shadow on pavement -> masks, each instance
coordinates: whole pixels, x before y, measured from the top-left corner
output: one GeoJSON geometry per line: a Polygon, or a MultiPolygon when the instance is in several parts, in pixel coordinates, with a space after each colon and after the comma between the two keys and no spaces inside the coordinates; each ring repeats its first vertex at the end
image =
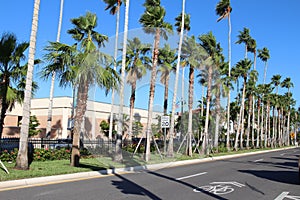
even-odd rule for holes
{"type": "MultiPolygon", "coordinates": [[[[195,186],[180,180],[177,180],[173,178],[151,171],[148,172],[148,173],[159,177],[162,178],[173,181],[180,184],[184,185],[191,188],[192,189],[196,189],[196,187],[195,186]]],[[[209,199],[228,200],[227,199],[217,195],[204,190],[201,190],[202,193],[207,195],[208,197],[209,195],[209,199]]]]}
{"type": "Polygon", "coordinates": [[[244,173],[251,174],[257,177],[277,182],[291,184],[296,184],[294,185],[300,184],[299,180],[298,179],[298,173],[295,169],[295,171],[275,171],[257,170],[238,170],[239,172],[244,173]]]}
{"type": "Polygon", "coordinates": [[[115,176],[121,179],[121,181],[118,181],[112,180],[112,185],[116,186],[117,190],[118,188],[122,193],[127,194],[138,195],[142,196],[146,196],[150,198],[150,199],[157,200],[161,200],[161,198],[160,198],[151,192],[133,182],[118,174],[114,173],[115,176]]]}

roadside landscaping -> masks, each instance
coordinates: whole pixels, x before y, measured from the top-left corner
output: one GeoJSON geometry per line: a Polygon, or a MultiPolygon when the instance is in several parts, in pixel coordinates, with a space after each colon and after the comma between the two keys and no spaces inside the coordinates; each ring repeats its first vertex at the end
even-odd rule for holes
{"type": "MultiPolygon", "coordinates": [[[[9,174],[6,173],[4,169],[1,168],[0,173],[0,181],[14,180],[18,179],[48,176],[81,172],[96,171],[108,169],[119,168],[123,168],[137,166],[142,166],[148,164],[153,164],[169,162],[185,160],[194,159],[204,158],[205,157],[200,155],[195,153],[193,157],[189,157],[181,154],[175,154],[175,158],[162,158],[157,154],[151,154],[151,159],[147,164],[143,159],[141,154],[137,154],[132,157],[132,154],[128,152],[123,151],[123,162],[121,163],[114,162],[111,157],[107,156],[98,156],[92,155],[85,153],[80,161],[80,167],[76,168],[70,166],[69,156],[70,151],[67,149],[62,149],[53,151],[49,150],[35,150],[34,160],[30,166],[30,170],[18,170],[14,169],[15,161],[2,160],[4,164],[7,168],[9,172],[9,174]],[[52,158],[56,155],[55,159],[52,158]]],[[[250,152],[260,151],[263,149],[252,149],[250,150],[244,150],[219,153],[215,154],[211,154],[212,157],[225,155],[238,154],[250,152]]],[[[269,148],[262,150],[271,150],[269,148]]],[[[3,153],[2,155],[1,155],[3,160],[3,153]]]]}

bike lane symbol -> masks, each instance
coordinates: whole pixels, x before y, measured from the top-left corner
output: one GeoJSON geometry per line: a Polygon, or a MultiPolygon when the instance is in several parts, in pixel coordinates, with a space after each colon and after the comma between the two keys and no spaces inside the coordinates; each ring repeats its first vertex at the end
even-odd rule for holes
{"type": "Polygon", "coordinates": [[[212,193],[217,195],[228,194],[234,191],[234,187],[233,186],[239,187],[240,188],[246,186],[242,184],[237,182],[213,182],[209,184],[211,185],[207,185],[201,186],[193,190],[195,192],[202,192],[204,191],[212,193]]]}
{"type": "Polygon", "coordinates": [[[296,200],[300,200],[300,196],[293,196],[289,195],[288,196],[289,192],[283,192],[275,199],[273,200],[280,200],[287,199],[296,200]]]}

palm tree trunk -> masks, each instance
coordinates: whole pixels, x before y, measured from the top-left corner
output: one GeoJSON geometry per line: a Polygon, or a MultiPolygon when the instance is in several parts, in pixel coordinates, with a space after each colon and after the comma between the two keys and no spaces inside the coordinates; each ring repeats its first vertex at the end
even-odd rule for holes
{"type": "Polygon", "coordinates": [[[156,28],[155,39],[154,43],[153,60],[152,71],[151,73],[150,88],[149,96],[148,111],[147,127],[146,132],[146,139],[147,143],[146,144],[146,149],[145,160],[147,163],[150,159],[150,137],[152,136],[152,132],[151,128],[152,122],[153,106],[155,89],[155,85],[157,70],[157,66],[159,50],[160,34],[161,30],[158,28],[156,28]]]}
{"type": "Polygon", "coordinates": [[[135,81],[132,85],[131,91],[130,104],[130,111],[129,122],[128,137],[131,142],[132,131],[133,117],[134,109],[135,97],[136,87],[136,83],[135,81]]]}
{"type": "Polygon", "coordinates": [[[1,86],[0,84],[1,88],[1,97],[2,95],[1,102],[1,107],[0,124],[0,138],[2,138],[2,135],[4,123],[5,118],[7,109],[8,109],[7,98],[6,99],[7,95],[7,91],[9,86],[9,82],[10,82],[7,78],[7,76],[4,76],[3,81],[1,86]]]}
{"type": "Polygon", "coordinates": [[[165,83],[164,94],[164,103],[163,107],[164,111],[164,115],[167,115],[168,101],[169,82],[169,75],[167,75],[165,79],[165,83]]]}
{"type": "Polygon", "coordinates": [[[219,132],[219,129],[220,125],[219,127],[220,119],[220,110],[221,106],[220,103],[221,93],[220,95],[221,88],[220,83],[217,83],[217,87],[216,100],[216,115],[215,126],[214,143],[214,147],[218,153],[219,132]]]}
{"type": "Polygon", "coordinates": [[[257,104],[257,114],[258,112],[257,121],[257,137],[256,144],[256,148],[259,148],[260,139],[259,141],[260,135],[260,112],[261,104],[260,106],[261,102],[260,104],[261,100],[259,96],[258,98],[257,104]]]}
{"type": "Polygon", "coordinates": [[[194,85],[194,67],[192,66],[190,66],[189,77],[189,100],[188,105],[189,109],[188,122],[188,145],[187,154],[188,156],[192,156],[192,129],[193,109],[194,85]]]}
{"type": "Polygon", "coordinates": [[[116,145],[116,151],[114,156],[114,160],[118,162],[120,162],[123,160],[122,151],[122,145],[123,119],[123,114],[124,94],[125,75],[126,57],[127,48],[128,28],[128,24],[129,10],[130,0],[126,0],[125,9],[125,16],[124,29],[123,44],[122,59],[121,76],[120,95],[119,117],[118,126],[117,138],[116,145]]]}
{"type": "Polygon", "coordinates": [[[205,155],[209,155],[209,151],[210,151],[208,142],[209,140],[208,128],[209,124],[209,117],[210,107],[211,93],[212,75],[212,67],[210,66],[208,66],[208,72],[207,89],[207,100],[206,111],[206,115],[204,131],[204,140],[203,140],[201,153],[204,153],[205,155]]]}
{"type": "MultiPolygon", "coordinates": [[[[231,75],[231,22],[230,13],[229,11],[228,18],[228,76],[230,79],[231,75]]],[[[230,94],[231,92],[229,88],[228,92],[227,107],[227,123],[228,127],[230,126],[230,94]]],[[[227,133],[226,146],[228,151],[230,151],[230,128],[228,128],[227,129],[227,133]]]]}
{"type": "MultiPolygon", "coordinates": [[[[116,17],[116,27],[115,38],[114,55],[114,70],[116,71],[117,66],[116,59],[117,61],[118,45],[119,30],[120,12],[120,7],[119,5],[116,17]]],[[[111,105],[110,119],[109,132],[109,140],[112,140],[113,120],[114,122],[114,106],[115,92],[114,87],[112,90],[111,105]]]]}
{"type": "Polygon", "coordinates": [[[74,119],[73,139],[72,148],[71,161],[70,166],[77,167],[79,167],[80,153],[80,138],[81,130],[83,119],[84,118],[87,106],[87,103],[89,86],[86,81],[80,81],[77,94],[77,100],[76,113],[74,119]]]}
{"type": "Polygon", "coordinates": [[[238,139],[241,133],[240,142],[240,148],[242,148],[243,147],[242,142],[243,142],[242,139],[242,135],[243,133],[241,131],[241,126],[243,126],[243,120],[242,122],[243,117],[242,115],[243,115],[244,104],[245,92],[246,84],[244,80],[243,89],[241,103],[240,111],[239,113],[238,124],[236,137],[235,142],[234,148],[237,152],[238,148],[238,139]]]}
{"type": "Polygon", "coordinates": [[[264,146],[263,145],[264,136],[263,138],[264,130],[264,103],[262,103],[262,107],[261,105],[262,108],[261,121],[260,127],[261,125],[260,130],[260,141],[261,139],[260,147],[264,146]]]}
{"type": "MultiPolygon", "coordinates": [[[[51,135],[51,130],[52,118],[53,100],[54,90],[54,86],[56,74],[55,70],[54,72],[53,70],[52,75],[50,91],[49,101],[48,114],[46,130],[46,136],[50,137],[51,135]]],[[[64,0],[61,0],[60,3],[60,11],[58,27],[57,36],[56,42],[59,42],[60,40],[61,29],[62,23],[63,8],[64,0]]]]}
{"type": "Polygon", "coordinates": [[[184,24],[185,8],[185,0],[182,0],[182,14],[181,29],[179,43],[178,48],[177,61],[175,79],[174,88],[174,92],[172,102],[171,122],[170,130],[169,135],[170,135],[167,154],[168,157],[172,157],[174,156],[173,145],[174,123],[175,125],[175,114],[176,102],[178,85],[178,81],[180,65],[181,52],[183,39],[184,24]]]}
{"type": "Polygon", "coordinates": [[[16,161],[16,165],[15,167],[19,169],[25,170],[29,168],[28,157],[27,155],[28,149],[27,150],[28,145],[27,141],[28,141],[29,126],[30,116],[30,106],[32,90],[32,81],[34,65],[34,61],[36,46],[36,38],[38,27],[38,18],[39,14],[40,0],[35,0],[34,2],[33,17],[32,23],[30,40],[29,49],[29,55],[27,73],[26,80],[26,84],[24,97],[23,110],[23,115],[21,128],[20,135],[20,141],[18,155],[16,161]]]}
{"type": "Polygon", "coordinates": [[[255,132],[255,97],[253,94],[252,101],[253,101],[252,104],[252,126],[251,135],[252,145],[250,146],[254,147],[255,145],[255,136],[254,138],[255,132]]]}
{"type": "Polygon", "coordinates": [[[251,121],[251,116],[253,115],[252,106],[252,95],[249,96],[248,106],[249,112],[247,124],[246,134],[247,138],[246,143],[246,149],[249,149],[250,133],[251,121]]]}

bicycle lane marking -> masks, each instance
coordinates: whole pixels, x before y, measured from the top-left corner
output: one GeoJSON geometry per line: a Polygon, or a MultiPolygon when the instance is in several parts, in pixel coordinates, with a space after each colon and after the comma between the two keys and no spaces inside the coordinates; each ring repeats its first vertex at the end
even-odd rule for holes
{"type": "Polygon", "coordinates": [[[232,182],[213,182],[208,185],[201,186],[197,188],[196,187],[193,191],[197,193],[200,192],[204,192],[204,191],[219,195],[226,194],[233,192],[234,192],[234,190],[233,186],[240,187],[240,188],[246,186],[242,184],[234,181],[230,181],[232,182]]]}
{"type": "Polygon", "coordinates": [[[208,172],[201,172],[203,173],[199,173],[191,175],[178,178],[175,179],[177,180],[181,180],[190,178],[202,175],[206,174],[208,172]]]}

